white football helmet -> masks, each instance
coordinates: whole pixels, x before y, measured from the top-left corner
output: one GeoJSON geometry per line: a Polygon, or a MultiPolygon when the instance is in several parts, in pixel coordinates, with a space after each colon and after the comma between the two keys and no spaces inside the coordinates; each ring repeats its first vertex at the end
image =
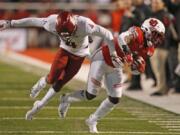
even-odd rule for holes
{"type": "MultiPolygon", "coordinates": [[[[163,43],[165,34],[165,27],[163,23],[159,20],[155,18],[148,18],[150,19],[146,19],[143,23],[141,27],[141,28],[145,34],[145,38],[152,43],[153,46],[154,45],[156,47],[161,44],[163,43]]],[[[151,44],[148,44],[148,46],[152,46],[151,45],[151,44]]]]}

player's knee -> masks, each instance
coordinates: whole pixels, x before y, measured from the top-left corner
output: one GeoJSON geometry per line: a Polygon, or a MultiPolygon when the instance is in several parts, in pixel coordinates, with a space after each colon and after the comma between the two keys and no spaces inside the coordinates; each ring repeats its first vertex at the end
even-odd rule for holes
{"type": "Polygon", "coordinates": [[[96,95],[91,94],[86,91],[85,94],[87,99],[90,100],[94,99],[96,96],[96,95]]]}
{"type": "Polygon", "coordinates": [[[49,84],[53,84],[53,80],[51,79],[49,79],[48,74],[45,78],[45,79],[48,85],[49,84]]]}
{"type": "Polygon", "coordinates": [[[46,82],[49,84],[53,84],[55,81],[53,78],[49,77],[49,74],[46,78],[46,82]]]}
{"type": "Polygon", "coordinates": [[[58,92],[61,90],[62,86],[62,84],[58,81],[54,83],[53,86],[52,86],[55,91],[58,92]]]}
{"type": "Polygon", "coordinates": [[[57,85],[55,84],[51,87],[56,91],[54,92],[59,92],[60,91],[60,87],[57,85]]]}
{"type": "Polygon", "coordinates": [[[110,96],[108,97],[110,102],[114,104],[118,104],[120,100],[120,98],[116,97],[112,97],[110,96]]]}

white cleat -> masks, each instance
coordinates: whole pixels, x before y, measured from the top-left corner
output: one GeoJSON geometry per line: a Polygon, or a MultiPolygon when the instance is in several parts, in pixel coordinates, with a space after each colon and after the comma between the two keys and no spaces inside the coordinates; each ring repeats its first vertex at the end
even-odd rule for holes
{"type": "Polygon", "coordinates": [[[36,114],[39,109],[38,105],[40,101],[36,101],[33,106],[32,109],[27,112],[25,118],[27,120],[32,120],[34,115],[36,114]]]}
{"type": "Polygon", "coordinates": [[[30,97],[34,99],[35,98],[39,95],[39,94],[46,86],[46,84],[42,84],[41,81],[41,80],[45,78],[43,76],[32,88],[30,92],[30,97]]]}
{"type": "Polygon", "coordinates": [[[70,105],[70,103],[68,103],[67,98],[67,97],[64,93],[60,98],[60,103],[58,109],[58,113],[61,118],[65,118],[69,107],[70,105]]]}
{"type": "Polygon", "coordinates": [[[87,126],[89,127],[89,132],[92,133],[99,133],[97,129],[97,122],[96,121],[92,121],[91,119],[91,115],[90,118],[86,119],[86,121],[85,121],[87,126]]]}

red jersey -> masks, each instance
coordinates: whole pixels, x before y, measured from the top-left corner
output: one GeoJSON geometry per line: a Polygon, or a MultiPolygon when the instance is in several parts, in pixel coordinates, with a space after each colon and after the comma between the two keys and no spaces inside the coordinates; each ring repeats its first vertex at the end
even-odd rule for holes
{"type": "MultiPolygon", "coordinates": [[[[151,48],[146,45],[145,45],[147,41],[144,38],[144,34],[140,27],[136,27],[134,26],[130,28],[129,29],[129,30],[120,34],[118,38],[116,37],[114,37],[114,43],[115,47],[114,47],[116,52],[118,56],[122,58],[124,57],[124,53],[121,48],[120,46],[123,45],[128,45],[131,51],[139,56],[142,56],[145,60],[147,57],[148,56],[152,56],[153,52],[154,52],[154,48],[151,47],[151,48]]],[[[109,50],[108,46],[103,46],[102,49],[104,59],[107,64],[113,67],[115,67],[114,66],[112,62],[110,54],[110,50],[109,50]]]]}

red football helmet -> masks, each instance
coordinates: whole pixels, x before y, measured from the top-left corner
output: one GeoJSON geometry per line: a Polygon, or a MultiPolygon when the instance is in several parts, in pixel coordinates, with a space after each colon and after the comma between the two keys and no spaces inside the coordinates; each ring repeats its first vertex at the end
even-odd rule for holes
{"type": "Polygon", "coordinates": [[[75,19],[73,14],[67,11],[64,11],[60,13],[57,18],[56,23],[56,29],[59,34],[63,36],[68,36],[72,35],[75,31],[77,27],[75,19]]]}

